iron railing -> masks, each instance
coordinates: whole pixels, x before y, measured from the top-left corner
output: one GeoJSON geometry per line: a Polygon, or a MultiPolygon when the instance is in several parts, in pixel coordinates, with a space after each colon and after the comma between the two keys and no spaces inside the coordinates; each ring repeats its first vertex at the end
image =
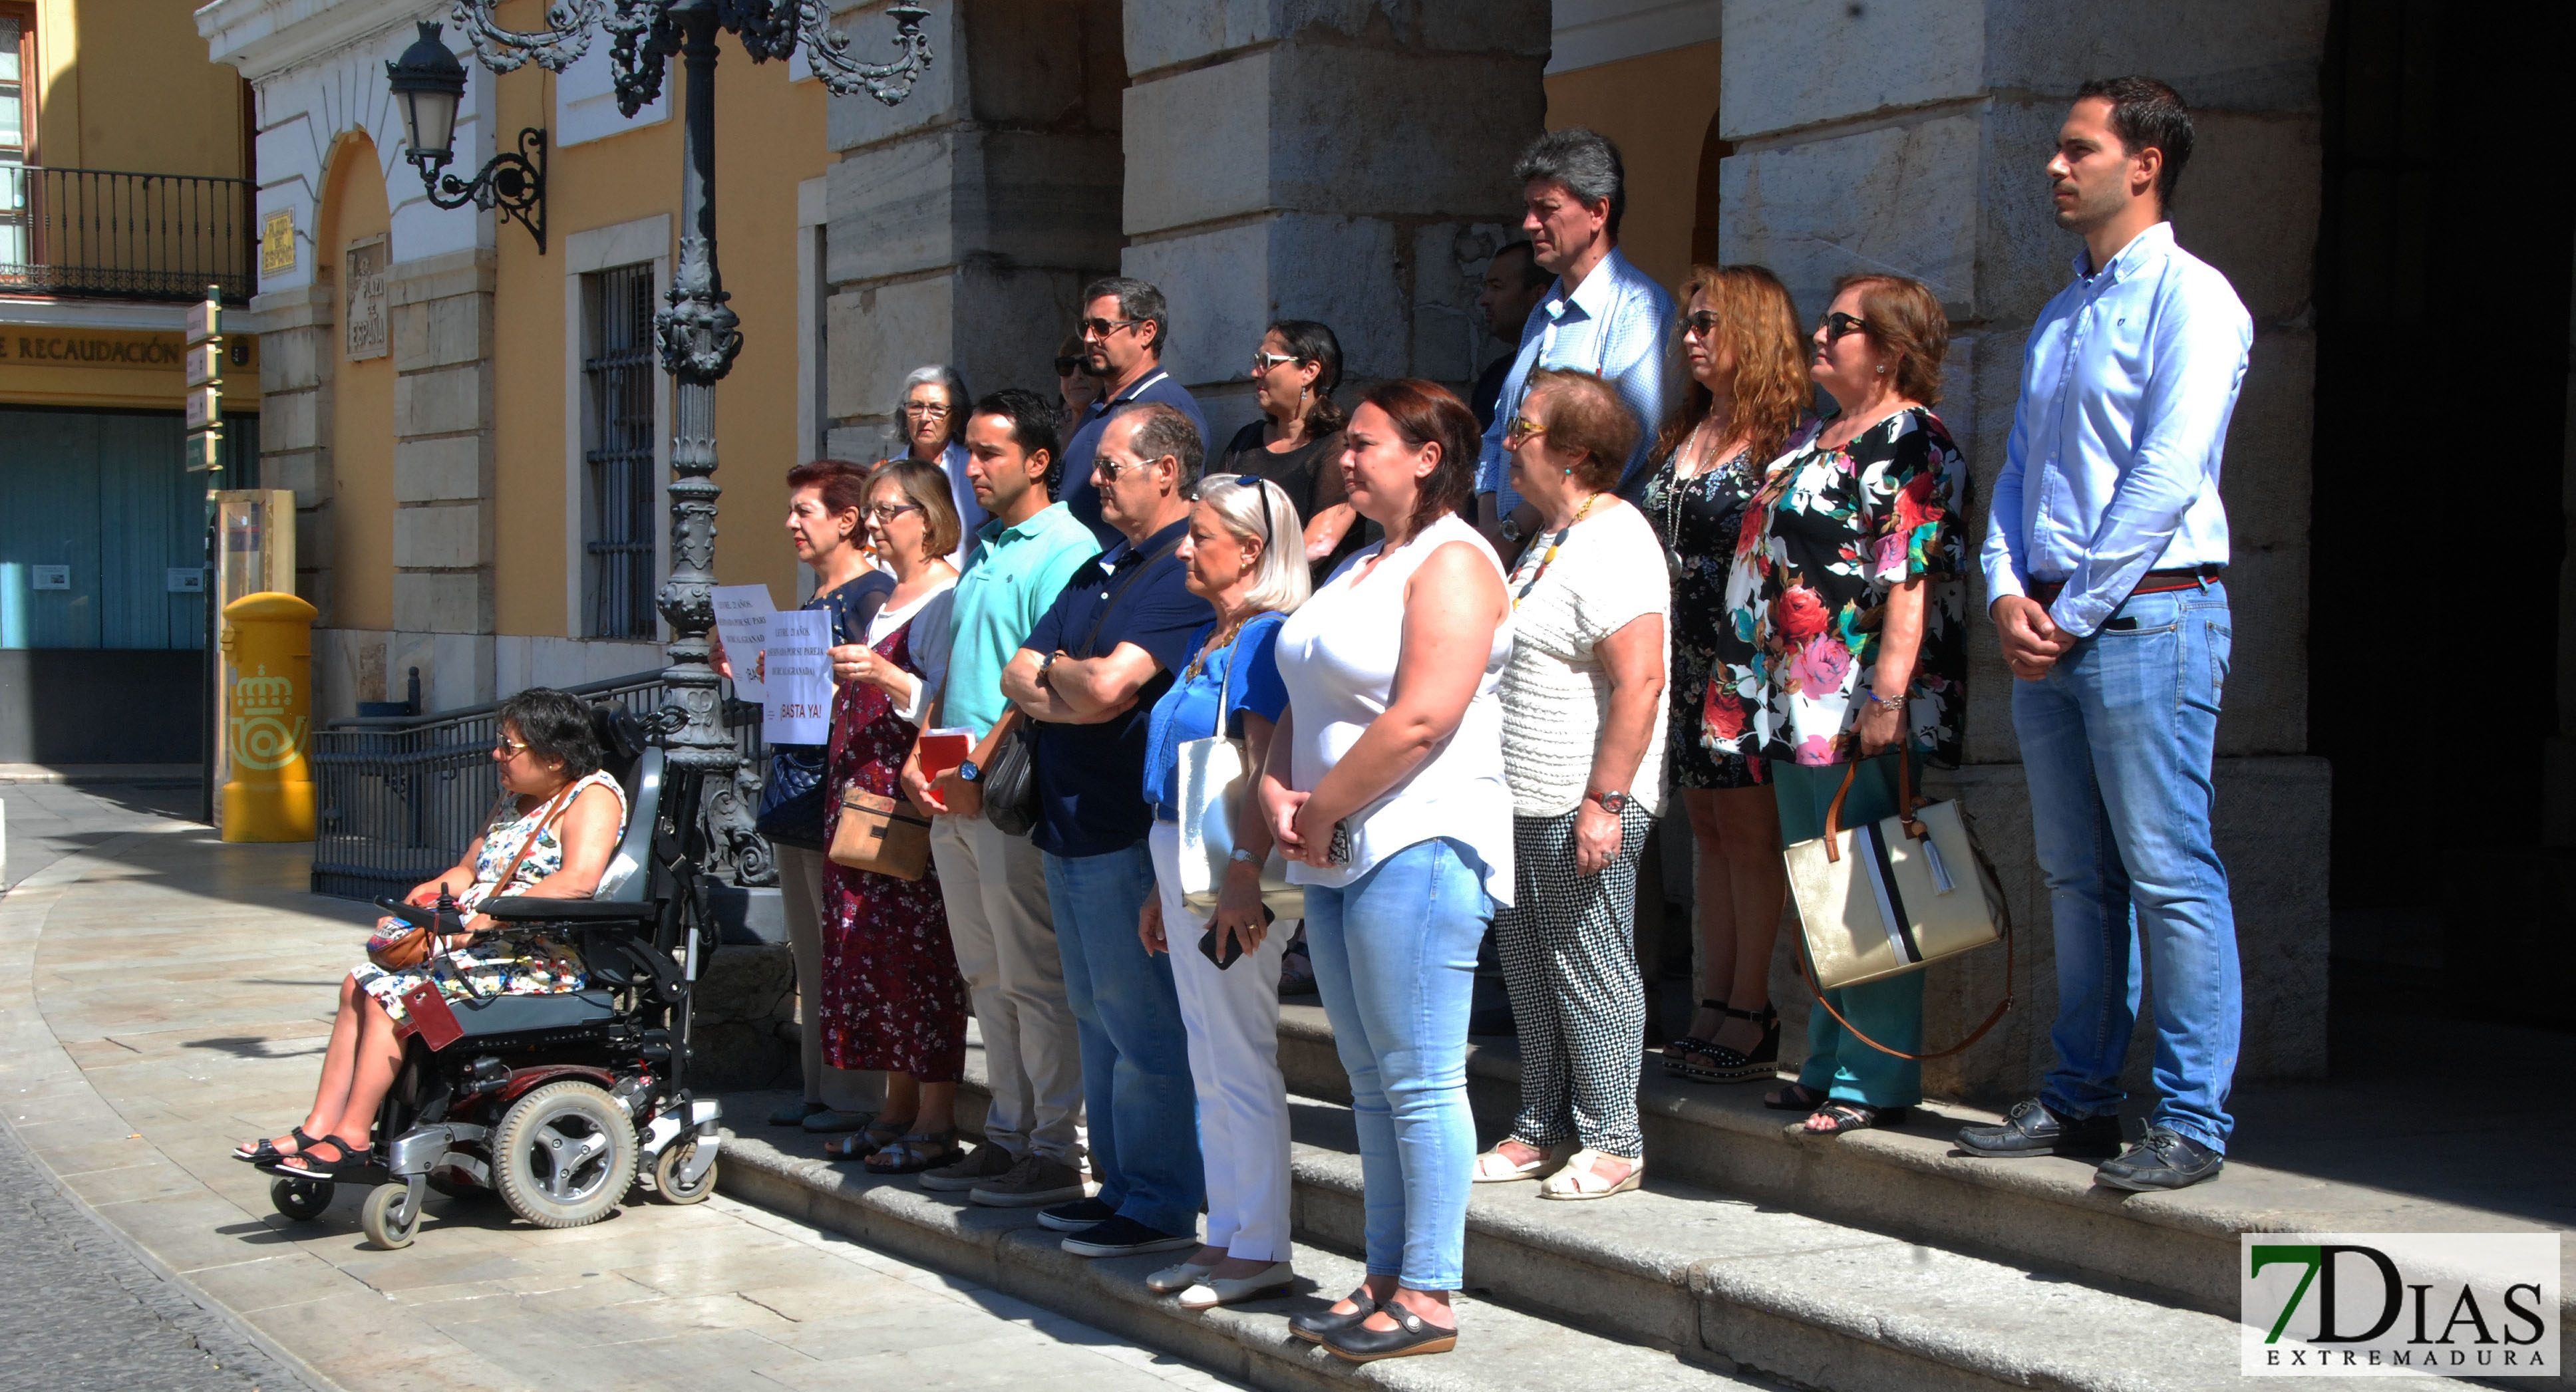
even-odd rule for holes
{"type": "Polygon", "coordinates": [[[0,164],[0,293],[195,302],[214,284],[228,303],[247,303],[255,288],[254,186],[246,179],[0,164]]]}
{"type": "MultiPolygon", "coordinates": [[[[486,825],[502,790],[492,750],[499,736],[498,703],[421,716],[331,720],[312,737],[318,818],[310,887],[318,894],[360,899],[402,894],[455,863],[486,825]]],[[[709,868],[725,879],[760,883],[772,875],[766,845],[744,846],[749,819],[738,815],[745,798],[756,798],[762,764],[761,706],[728,699],[724,719],[744,757],[744,772],[734,779],[708,778],[699,815],[711,821],[709,868]]],[[[665,701],[659,669],[563,689],[646,715],[665,701]]]]}

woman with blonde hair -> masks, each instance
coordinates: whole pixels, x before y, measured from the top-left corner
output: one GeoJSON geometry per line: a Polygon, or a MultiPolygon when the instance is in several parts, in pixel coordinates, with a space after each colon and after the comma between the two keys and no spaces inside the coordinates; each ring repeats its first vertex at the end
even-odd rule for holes
{"type": "MultiPolygon", "coordinates": [[[[1728,591],[1729,604],[1752,618],[1749,627],[1720,634],[1716,680],[1760,695],[1741,733],[1716,737],[1720,751],[1763,757],[1774,788],[1783,843],[1816,839],[1848,777],[1841,823],[1861,826],[1899,813],[1899,758],[1955,766],[1961,746],[1966,648],[1963,516],[1967,467],[1936,414],[1949,329],[1937,296],[1918,280],[1875,274],[1843,277],[1812,336],[1811,377],[1840,408],[1795,438],[1750,500],[1728,591]]],[[[1912,973],[1826,992],[1808,1019],[1809,1050],[1797,1083],[1765,1096],[1767,1107],[1807,1113],[1806,1134],[1832,1135],[1894,1121],[1921,1096],[1922,973],[1912,973]]]]}
{"type": "Polygon", "coordinates": [[[1239,474],[1204,481],[1177,554],[1186,568],[1185,587],[1215,608],[1218,617],[1191,644],[1196,656],[1157,702],[1149,724],[1145,793],[1158,809],[1148,840],[1159,892],[1145,903],[1139,933],[1148,952],[1169,952],[1195,1089],[1208,1212],[1205,1241],[1188,1259],[1148,1277],[1149,1289],[1180,1292],[1179,1305],[1196,1309],[1256,1298],[1290,1284],[1290,1129],[1285,1084],[1277,1056],[1278,980],[1288,934],[1274,930],[1259,888],[1273,839],[1249,778],[1234,817],[1236,840],[1212,919],[1188,908],[1180,875],[1180,749],[1188,741],[1240,734],[1251,770],[1262,766],[1287,699],[1274,658],[1280,625],[1309,597],[1309,577],[1299,513],[1279,483],[1239,474]]]}
{"type": "Polygon", "coordinates": [[[1690,378],[1677,409],[1663,424],[1634,498],[1659,536],[1672,586],[1672,638],[1668,741],[1671,782],[1685,804],[1698,850],[1699,1010],[1687,1034],[1666,1046],[1666,1072],[1706,1083],[1750,1081],[1772,1076],[1778,1056],[1778,1019],[1768,999],[1768,974],[1786,886],[1774,801],[1760,756],[1716,752],[1707,737],[1740,733],[1752,693],[1710,683],[1719,634],[1750,620],[1728,608],[1725,595],[1747,501],[1810,409],[1813,396],[1802,333],[1787,289],[1766,267],[1700,265],[1681,286],[1677,329],[1690,378]]]}

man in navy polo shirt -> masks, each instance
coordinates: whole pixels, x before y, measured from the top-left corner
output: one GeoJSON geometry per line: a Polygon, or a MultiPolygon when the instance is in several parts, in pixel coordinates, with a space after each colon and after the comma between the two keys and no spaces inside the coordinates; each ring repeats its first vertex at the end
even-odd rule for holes
{"type": "Polygon", "coordinates": [[[1134,402],[1160,403],[1176,408],[1196,429],[1203,458],[1207,424],[1193,397],[1160,364],[1168,343],[1168,311],[1162,292],[1149,282],[1110,276],[1085,288],[1083,318],[1077,323],[1089,372],[1103,381],[1103,394],[1084,410],[1062,461],[1062,483],[1055,491],[1076,519],[1088,525],[1105,548],[1120,541],[1120,531],[1104,517],[1100,492],[1089,479],[1089,471],[1109,418],[1134,402]]]}
{"type": "Polygon", "coordinates": [[[1032,837],[1043,860],[1067,996],[1078,1025],[1097,1196],[1041,1210],[1042,1223],[1069,1234],[1062,1246],[1078,1256],[1118,1256],[1192,1248],[1205,1191],[1186,1038],[1168,958],[1147,953],[1139,938],[1140,911],[1157,888],[1146,839],[1154,817],[1143,792],[1149,713],[1190,657],[1190,640],[1215,617],[1210,605],[1184,588],[1185,564],[1177,558],[1203,456],[1198,425],[1172,405],[1142,403],[1113,415],[1102,432],[1091,477],[1118,543],[1076,572],[1002,674],[1002,692],[1039,723],[1036,758],[1041,817],[1032,837]]]}

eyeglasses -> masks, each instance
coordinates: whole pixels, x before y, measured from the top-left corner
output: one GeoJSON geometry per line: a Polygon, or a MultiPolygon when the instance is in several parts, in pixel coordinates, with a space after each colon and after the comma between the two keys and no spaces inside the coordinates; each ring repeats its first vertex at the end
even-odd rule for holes
{"type": "Polygon", "coordinates": [[[1085,366],[1085,359],[1079,356],[1057,356],[1054,361],[1056,375],[1060,378],[1073,376],[1085,366]]]}
{"type": "Polygon", "coordinates": [[[1296,355],[1256,351],[1253,357],[1252,373],[1257,377],[1280,366],[1295,363],[1301,360],[1296,355]]]}
{"type": "Polygon", "coordinates": [[[1150,459],[1127,462],[1114,459],[1104,453],[1096,455],[1093,462],[1093,469],[1103,480],[1114,483],[1127,471],[1148,469],[1168,455],[1150,459]]]}
{"type": "Polygon", "coordinates": [[[1253,489],[1258,497],[1257,510],[1261,519],[1261,538],[1265,555],[1271,548],[1274,541],[1267,490],[1263,486],[1265,481],[1259,476],[1247,473],[1229,476],[1218,476],[1202,480],[1199,496],[1204,497],[1207,486],[1217,483],[1231,482],[1240,487],[1253,489]]]}
{"type": "Polygon", "coordinates": [[[892,505],[873,505],[867,511],[867,515],[881,524],[891,523],[894,519],[908,512],[918,512],[924,510],[920,504],[905,503],[892,505]]]}
{"type": "Polygon", "coordinates": [[[526,743],[515,741],[503,737],[496,740],[492,751],[496,756],[505,760],[532,747],[526,743]]]}
{"type": "Polygon", "coordinates": [[[1516,415],[1508,424],[1503,440],[1506,449],[1514,449],[1530,438],[1547,433],[1547,426],[1516,415]]]}
{"type": "Polygon", "coordinates": [[[903,414],[934,420],[946,418],[951,412],[951,408],[944,403],[918,402],[906,401],[900,408],[903,414]]]}
{"type": "Polygon", "coordinates": [[[1712,338],[1722,322],[1720,316],[1711,311],[1701,311],[1689,315],[1684,321],[1684,331],[1705,341],[1712,338]]]}
{"type": "Polygon", "coordinates": [[[1088,318],[1079,322],[1078,327],[1081,336],[1086,339],[1106,339],[1119,329],[1129,328],[1148,321],[1140,320],[1110,320],[1098,318],[1088,318]]]}
{"type": "Polygon", "coordinates": [[[1829,345],[1855,332],[1875,332],[1866,320],[1841,312],[1829,312],[1820,317],[1817,330],[1824,334],[1829,345]]]}

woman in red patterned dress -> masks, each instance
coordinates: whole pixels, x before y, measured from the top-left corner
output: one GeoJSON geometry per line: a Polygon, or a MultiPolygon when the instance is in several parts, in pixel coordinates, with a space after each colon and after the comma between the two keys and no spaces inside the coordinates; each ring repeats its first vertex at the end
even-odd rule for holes
{"type": "MultiPolygon", "coordinates": [[[[966,990],[954,957],[936,870],[910,881],[834,864],[826,868],[821,1002],[817,1013],[825,1061],[832,1067],[886,1072],[886,1109],[866,1130],[826,1144],[830,1159],[862,1159],[871,1173],[906,1174],[951,1163],[963,1154],[954,1129],[953,1103],[964,1060],[966,990]]],[[[960,528],[944,472],[937,466],[903,458],[880,465],[870,480],[865,521],[876,552],[898,582],[871,622],[865,640],[830,650],[837,685],[827,767],[827,822],[837,822],[842,791],[852,786],[899,799],[898,774],[918,734],[918,719],[940,691],[947,664],[956,569],[945,559],[957,546],[960,528]]]]}

